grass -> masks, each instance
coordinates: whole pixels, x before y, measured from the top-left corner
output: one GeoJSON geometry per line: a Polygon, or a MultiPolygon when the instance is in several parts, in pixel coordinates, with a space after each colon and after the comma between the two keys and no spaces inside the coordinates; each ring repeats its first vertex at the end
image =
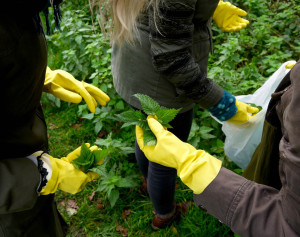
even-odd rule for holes
{"type": "MultiPolygon", "coordinates": [[[[162,237],[167,236],[234,236],[228,227],[222,224],[216,219],[194,206],[186,215],[182,217],[181,221],[165,229],[157,231],[152,230],[150,224],[153,217],[153,208],[149,197],[141,195],[138,188],[124,189],[120,189],[120,197],[115,206],[111,208],[105,193],[97,192],[93,195],[97,183],[89,183],[82,192],[72,195],[59,191],[56,193],[56,199],[59,210],[69,226],[68,237],[103,236],[158,236],[162,237]],[[69,201],[73,205],[68,205],[69,201]]],[[[50,154],[56,157],[61,157],[66,155],[84,142],[88,142],[93,143],[97,138],[94,132],[94,127],[91,121],[80,120],[76,115],[78,106],[62,102],[60,108],[53,106],[44,96],[42,102],[48,128],[49,138],[50,154]]],[[[177,202],[183,201],[192,200],[192,193],[178,178],[177,183],[178,189],[176,189],[175,197],[177,202]]],[[[140,172],[134,159],[129,161],[134,163],[133,169],[138,173],[140,172]]]]}
{"type": "MultiPolygon", "coordinates": [[[[247,18],[251,23],[244,29],[235,33],[222,33],[213,23],[214,47],[214,54],[210,55],[209,70],[209,77],[214,79],[217,83],[235,95],[251,93],[256,89],[285,61],[298,59],[300,50],[299,31],[299,7],[296,0],[280,1],[234,0],[233,3],[248,12],[247,18]]],[[[235,236],[230,229],[211,216],[194,206],[179,223],[160,231],[155,232],[151,230],[150,223],[153,216],[153,207],[148,197],[139,194],[138,188],[120,189],[120,197],[115,206],[111,208],[105,193],[97,192],[93,195],[98,183],[89,183],[83,191],[75,195],[71,195],[58,191],[56,195],[59,210],[69,225],[69,237],[98,236],[222,236],[235,236]]],[[[71,0],[63,2],[62,7],[63,15],[62,30],[46,38],[49,51],[48,63],[50,67],[67,70],[79,80],[86,79],[88,83],[98,84],[104,91],[108,91],[111,98],[109,115],[113,116],[121,110],[117,105],[120,101],[113,90],[107,41],[103,39],[103,35],[95,33],[90,21],[89,6],[85,0],[71,0]]],[[[99,137],[106,138],[107,133],[112,131],[115,140],[127,141],[132,143],[133,134],[130,129],[118,134],[120,123],[117,127],[109,116],[101,119],[105,122],[102,131],[102,135],[98,137],[94,133],[95,125],[92,120],[83,120],[78,117],[78,106],[62,102],[60,107],[56,107],[44,96],[42,101],[46,119],[48,126],[50,154],[55,157],[63,157],[85,142],[94,143],[99,137]]],[[[220,159],[224,158],[222,141],[224,137],[218,124],[207,117],[203,111],[197,110],[195,114],[195,121],[198,126],[194,135],[193,145],[198,148],[204,149],[220,159]],[[204,132],[203,126],[214,130],[204,132]]],[[[192,200],[192,192],[178,180],[178,188],[176,192],[176,201],[192,200]]],[[[124,165],[139,175],[140,172],[133,156],[122,157],[124,165]]],[[[240,174],[242,170],[233,163],[225,159],[222,165],[240,174]]]]}

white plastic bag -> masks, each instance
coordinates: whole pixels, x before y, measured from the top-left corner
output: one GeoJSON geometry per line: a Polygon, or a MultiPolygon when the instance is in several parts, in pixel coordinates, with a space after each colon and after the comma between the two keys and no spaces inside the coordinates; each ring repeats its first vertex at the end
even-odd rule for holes
{"type": "Polygon", "coordinates": [[[284,77],[290,70],[285,68],[286,65],[296,61],[288,61],[283,64],[254,94],[246,95],[236,96],[236,99],[245,103],[252,103],[258,106],[262,106],[262,110],[248,121],[245,123],[238,125],[228,122],[224,122],[222,128],[223,131],[226,136],[224,147],[225,154],[228,157],[240,167],[244,169],[247,167],[253,155],[253,154],[261,140],[264,121],[267,108],[272,94],[278,86],[281,81],[284,77]]]}

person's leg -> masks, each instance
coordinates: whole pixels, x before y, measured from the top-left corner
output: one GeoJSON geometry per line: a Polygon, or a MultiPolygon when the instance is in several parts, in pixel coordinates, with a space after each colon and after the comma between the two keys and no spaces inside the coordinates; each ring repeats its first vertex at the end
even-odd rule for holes
{"type": "Polygon", "coordinates": [[[139,147],[136,140],[135,141],[135,156],[137,160],[138,165],[141,171],[144,178],[147,179],[148,175],[148,170],[149,162],[147,158],[146,158],[144,154],[139,147]]]}
{"type": "MultiPolygon", "coordinates": [[[[148,173],[148,191],[153,204],[155,210],[158,215],[163,216],[171,214],[174,209],[174,196],[177,173],[176,169],[165,167],[156,163],[149,162],[148,173]]],[[[191,127],[192,123],[193,115],[193,110],[191,110],[177,115],[173,121],[169,124],[174,128],[168,129],[173,133],[179,138],[183,141],[187,141],[191,127]]]]}
{"type": "MultiPolygon", "coordinates": [[[[168,130],[174,133],[177,137],[183,141],[187,141],[190,131],[192,123],[193,115],[193,109],[186,112],[177,115],[174,120],[170,122],[170,126],[174,127],[168,130]]],[[[137,143],[137,141],[135,141],[135,155],[140,169],[145,179],[147,179],[148,175],[148,171],[149,163],[148,159],[146,158],[144,154],[139,147],[137,143]]],[[[175,171],[170,171],[170,169],[166,169],[172,173],[175,171]]],[[[133,107],[131,107],[135,110],[139,110],[133,107]]]]}

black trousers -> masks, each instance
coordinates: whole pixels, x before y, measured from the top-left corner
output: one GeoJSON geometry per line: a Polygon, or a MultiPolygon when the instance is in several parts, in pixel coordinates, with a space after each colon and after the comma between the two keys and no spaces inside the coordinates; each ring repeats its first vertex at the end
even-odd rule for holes
{"type": "MultiPolygon", "coordinates": [[[[173,210],[174,206],[174,198],[175,188],[177,173],[176,169],[168,167],[163,166],[159,164],[149,161],[141,150],[136,141],[135,146],[135,153],[136,157],[139,167],[142,172],[143,176],[147,179],[147,184],[148,192],[156,212],[161,215],[169,214],[173,210]]],[[[188,138],[190,131],[192,123],[193,117],[193,109],[186,112],[178,114],[173,121],[169,122],[172,127],[169,131],[176,135],[180,139],[185,142],[188,138]]]]}

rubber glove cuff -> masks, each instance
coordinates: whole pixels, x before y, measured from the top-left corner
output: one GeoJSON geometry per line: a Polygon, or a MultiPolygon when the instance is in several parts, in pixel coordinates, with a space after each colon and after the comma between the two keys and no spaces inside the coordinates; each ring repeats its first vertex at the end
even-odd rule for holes
{"type": "MultiPolygon", "coordinates": [[[[70,153],[67,157],[61,159],[55,158],[44,152],[40,151],[34,153],[29,157],[32,161],[32,157],[36,157],[38,164],[38,168],[41,174],[40,194],[45,195],[55,193],[58,189],[69,193],[74,194],[80,192],[85,186],[89,182],[99,177],[99,174],[92,172],[85,173],[81,171],[74,167],[71,163],[77,156],[81,151],[80,147],[74,151],[70,153]]],[[[94,149],[92,146],[90,149],[94,149]]]]}
{"type": "Polygon", "coordinates": [[[181,178],[182,182],[188,186],[195,194],[199,194],[203,192],[208,185],[213,181],[218,174],[222,166],[222,162],[203,150],[196,150],[193,155],[193,159],[186,159],[185,164],[180,166],[180,169],[177,170],[177,175],[181,178]]]}
{"type": "Polygon", "coordinates": [[[42,157],[42,155],[46,152],[41,151],[37,151],[31,155],[26,157],[27,158],[34,162],[38,169],[40,174],[40,182],[37,189],[37,193],[39,194],[43,187],[45,187],[52,175],[52,168],[50,160],[46,157],[42,157]]]}

